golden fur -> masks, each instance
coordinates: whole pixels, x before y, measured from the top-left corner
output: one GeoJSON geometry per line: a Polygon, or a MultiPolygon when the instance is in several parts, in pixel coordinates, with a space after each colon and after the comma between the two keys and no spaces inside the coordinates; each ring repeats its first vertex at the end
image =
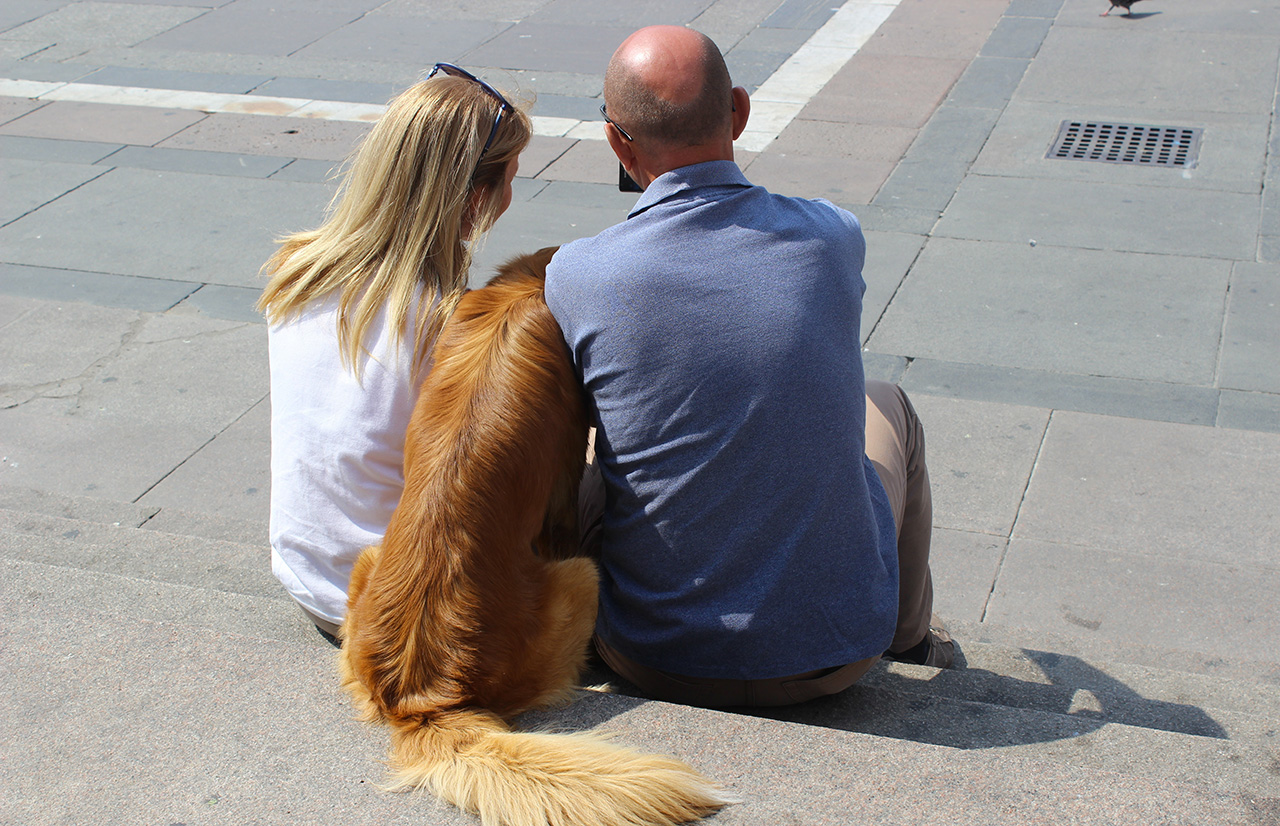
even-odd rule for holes
{"type": "Polygon", "coordinates": [[[682,823],[712,812],[728,801],[711,783],[677,760],[635,753],[590,734],[559,735],[511,731],[506,721],[523,711],[568,698],[580,674],[595,621],[598,581],[595,564],[578,554],[577,489],[585,461],[587,425],[582,396],[558,327],[543,300],[543,279],[553,248],[511,261],[487,287],[465,295],[443,331],[407,433],[404,493],[381,545],[364,550],[353,571],[340,660],[341,679],[365,719],[391,726],[392,788],[424,788],[481,818],[485,826],[630,826],[682,823]]]}

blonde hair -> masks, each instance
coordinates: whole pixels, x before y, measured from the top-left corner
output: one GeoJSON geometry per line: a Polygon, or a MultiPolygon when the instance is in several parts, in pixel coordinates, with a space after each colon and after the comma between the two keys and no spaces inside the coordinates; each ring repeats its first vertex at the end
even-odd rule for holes
{"type": "Polygon", "coordinates": [[[466,288],[471,256],[463,232],[466,225],[473,241],[491,227],[503,209],[506,168],[528,144],[532,129],[527,113],[513,106],[505,112],[490,147],[483,151],[501,104],[476,81],[440,74],[399,94],[350,158],[339,189],[320,228],[287,236],[262,270],[271,277],[257,305],[271,324],[297,316],[311,301],[338,293],[338,340],[343,364],[360,377],[367,332],[385,306],[393,344],[399,345],[411,328],[415,345],[411,373],[416,378],[427,361],[432,342],[466,288]],[[473,192],[483,193],[473,205],[473,192]]]}

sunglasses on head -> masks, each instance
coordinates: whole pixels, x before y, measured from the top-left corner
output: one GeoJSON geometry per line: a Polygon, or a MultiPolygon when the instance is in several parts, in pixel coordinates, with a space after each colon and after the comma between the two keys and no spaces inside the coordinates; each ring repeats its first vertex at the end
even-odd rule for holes
{"type": "Polygon", "coordinates": [[[435,64],[427,77],[428,81],[438,73],[442,73],[448,76],[469,80],[476,83],[500,104],[498,111],[477,162],[477,166],[493,143],[500,124],[505,113],[513,108],[503,95],[488,83],[462,68],[452,64],[441,62],[435,64]]]}

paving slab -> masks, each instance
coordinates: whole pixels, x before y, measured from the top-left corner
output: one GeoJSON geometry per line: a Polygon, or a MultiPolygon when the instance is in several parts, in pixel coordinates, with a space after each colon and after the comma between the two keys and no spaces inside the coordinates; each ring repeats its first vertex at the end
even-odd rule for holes
{"type": "MultiPolygon", "coordinates": [[[[126,336],[137,322],[138,314],[134,312],[123,313],[80,303],[58,303],[5,294],[0,296],[0,374],[0,417],[9,416],[12,409],[43,396],[61,397],[80,390],[79,379],[126,336]],[[50,330],[65,331],[64,335],[48,336],[50,330]]],[[[19,429],[7,429],[0,441],[4,476],[17,475],[24,459],[19,446],[19,429]]]]}
{"type": "Polygon", "coordinates": [[[1266,164],[1270,114],[1148,110],[1140,113],[1141,120],[1134,121],[1135,111],[1119,107],[1032,103],[1015,100],[1008,105],[973,167],[975,173],[1035,179],[1070,180],[1141,187],[1208,190],[1256,194],[1262,185],[1266,164]],[[1195,165],[1187,168],[1047,158],[1063,121],[1120,123],[1202,129],[1202,139],[1195,165]]]}
{"type": "Polygon", "coordinates": [[[916,260],[925,241],[924,236],[907,233],[883,232],[864,230],[867,247],[863,276],[867,289],[863,296],[863,307],[860,330],[864,345],[916,260]]]}
{"type": "MultiPolygon", "coordinates": [[[[1013,537],[1177,560],[1194,560],[1211,566],[1276,568],[1275,549],[1280,542],[1280,513],[1271,505],[1280,498],[1280,435],[1209,427],[1164,423],[1055,411],[1013,537]]],[[[1183,598],[1207,606],[1220,604],[1188,594],[1183,598]]]]}
{"type": "Polygon", "coordinates": [[[968,64],[965,60],[900,55],[859,53],[854,55],[804,109],[804,119],[849,123],[881,124],[919,129],[928,121],[968,64]]]}
{"type": "Polygon", "coordinates": [[[105,166],[120,166],[143,169],[258,178],[265,178],[282,169],[292,159],[257,155],[133,146],[126,146],[95,163],[105,166]]]}
{"type": "MultiPolygon", "coordinates": [[[[631,26],[522,22],[463,55],[468,65],[493,66],[504,68],[579,73],[602,77],[609,60],[619,44],[635,30],[631,26]]],[[[613,8],[601,4],[600,8],[613,8]]]]}
{"type": "Polygon", "coordinates": [[[1280,629],[1274,611],[1269,610],[1280,581],[1280,574],[1272,568],[1246,564],[1226,564],[1119,551],[1112,548],[1011,539],[985,621],[1109,641],[1124,640],[1176,650],[1184,649],[1211,655],[1247,658],[1274,664],[1278,657],[1257,641],[1268,639],[1280,629]]]}
{"type": "Polygon", "coordinates": [[[0,97],[0,125],[7,123],[47,104],[43,102],[24,98],[0,97]]]}
{"type": "MultiPolygon", "coordinates": [[[[1033,405],[1048,408],[1187,424],[1213,425],[1220,415],[1220,399],[1225,392],[1213,388],[1089,375],[1080,375],[970,363],[941,361],[914,357],[900,382],[907,392],[949,396],[1009,404],[1033,405]]],[[[864,361],[875,354],[864,352],[864,361]]]]}
{"type": "Polygon", "coordinates": [[[114,66],[107,66],[98,69],[80,78],[78,82],[118,86],[199,91],[233,94],[245,94],[272,80],[269,75],[233,74],[215,74],[195,72],[144,69],[114,66]]]}
{"type": "Polygon", "coordinates": [[[593,0],[549,0],[526,18],[530,23],[560,25],[592,25],[634,30],[646,25],[683,25],[696,18],[712,5],[712,0],[649,0],[643,4],[619,3],[600,3],[593,0]]]}
{"type": "Polygon", "coordinates": [[[1275,265],[1240,262],[1235,265],[1232,277],[1219,372],[1219,386],[1238,390],[1280,393],[1280,320],[1280,276],[1275,265]]]}
{"type": "Polygon", "coordinates": [[[28,160],[1,158],[0,163],[0,179],[5,191],[5,197],[0,206],[0,225],[8,224],[79,187],[102,174],[103,170],[83,167],[79,165],[47,163],[28,160]]]}
{"type": "Polygon", "coordinates": [[[1227,390],[1223,390],[1220,395],[1220,400],[1216,425],[1223,427],[1245,429],[1280,433],[1280,396],[1273,394],[1255,393],[1227,390]]]}
{"type": "Polygon", "coordinates": [[[172,109],[61,101],[55,101],[0,126],[0,134],[39,138],[67,139],[147,146],[156,144],[207,118],[206,113],[172,109]]]}
{"type": "Polygon", "coordinates": [[[9,262],[34,266],[48,266],[236,286],[256,286],[258,269],[274,250],[273,240],[284,233],[317,224],[331,191],[326,185],[116,168],[66,196],[0,229],[0,244],[9,262]],[[226,209],[227,203],[254,203],[251,217],[226,209]]]}
{"type": "Polygon", "coordinates": [[[1136,116],[1145,110],[1182,110],[1241,113],[1269,113],[1275,95],[1274,72],[1280,47],[1273,38],[1208,31],[1174,32],[1120,25],[1093,27],[1057,26],[1048,36],[1018,89],[1018,99],[1077,107],[1103,106],[1129,109],[1136,116]]]}
{"type": "Polygon", "coordinates": [[[256,304],[266,283],[266,276],[262,276],[255,285],[242,287],[211,284],[205,284],[185,297],[180,307],[190,307],[202,315],[212,318],[243,322],[265,323],[264,316],[256,309],[256,304]]]}
{"type": "MultiPolygon", "coordinates": [[[[924,358],[1068,373],[1184,383],[1212,384],[1230,264],[1196,258],[1126,254],[1057,246],[964,241],[931,238],[867,345],[871,350],[924,358]]],[[[947,226],[950,210],[939,226],[947,226]]]]}
{"type": "Polygon", "coordinates": [[[61,302],[93,304],[97,306],[160,312],[170,309],[189,296],[197,288],[191,282],[117,275],[109,273],[89,272],[55,268],[35,267],[0,263],[0,292],[7,295],[61,302]]]}
{"type": "Polygon", "coordinates": [[[68,4],[5,32],[3,38],[50,43],[40,54],[40,59],[50,61],[73,58],[93,48],[105,46],[133,46],[202,15],[205,9],[184,8],[179,5],[152,5],[103,2],[79,2],[68,4]]]}
{"type": "MultiPolygon", "coordinates": [[[[822,197],[851,209],[858,215],[863,213],[854,206],[870,203],[897,163],[886,160],[868,160],[839,156],[814,158],[795,153],[784,153],[776,150],[762,153],[744,166],[744,170],[750,180],[776,193],[800,197],[822,197]]],[[[927,231],[920,222],[889,223],[874,225],[884,230],[927,231]]],[[[931,227],[936,217],[926,223],[931,227]]]]}
{"type": "MultiPolygon", "coordinates": [[[[134,501],[266,396],[265,326],[212,320],[188,312],[119,316],[117,311],[101,319],[112,326],[100,337],[98,346],[81,361],[97,356],[78,375],[61,369],[52,388],[48,376],[33,397],[0,411],[0,433],[4,433],[0,483],[61,493],[134,501]]],[[[68,321],[84,319],[89,310],[78,310],[68,321]]]]}
{"type": "Polygon", "coordinates": [[[122,145],[87,141],[74,141],[58,139],[47,139],[5,135],[0,135],[0,157],[79,164],[91,164],[122,148],[122,145]]]}
{"type": "Polygon", "coordinates": [[[1186,190],[1172,198],[1164,187],[1145,187],[1095,182],[1043,180],[1030,187],[1015,179],[972,174],[962,183],[936,231],[942,237],[1023,243],[1034,240],[1041,244],[1080,248],[1191,256],[1209,259],[1253,260],[1255,256],[1259,202],[1258,194],[1186,190]]]}
{"type": "Polygon", "coordinates": [[[934,611],[948,627],[957,622],[981,623],[985,616],[992,589],[995,584],[1007,548],[1007,539],[1003,536],[967,531],[956,530],[935,526],[930,549],[930,565],[934,591],[934,611]]]}
{"type": "Polygon", "coordinates": [[[933,495],[934,527],[985,533],[1003,537],[1009,535],[1017,518],[1027,484],[1036,465],[1051,413],[1047,409],[917,394],[910,396],[925,428],[926,454],[933,495]]]}
{"type": "Polygon", "coordinates": [[[344,161],[372,126],[364,123],[256,115],[217,114],[161,143],[163,148],[190,149],[332,161],[344,161]]]}
{"type": "Polygon", "coordinates": [[[270,468],[270,402],[263,398],[136,501],[141,505],[206,512],[237,520],[265,525],[269,518],[270,468]]]}
{"type": "Polygon", "coordinates": [[[143,50],[153,49],[250,55],[288,56],[359,18],[361,12],[279,7],[275,8],[240,1],[209,12],[148,39],[138,47],[143,50]]]}
{"type": "Polygon", "coordinates": [[[442,20],[420,17],[395,17],[384,14],[364,17],[329,33],[299,50],[296,54],[305,58],[318,58],[372,60],[413,64],[427,68],[439,61],[456,62],[470,51],[489,41],[511,26],[508,22],[472,20],[442,20]]]}

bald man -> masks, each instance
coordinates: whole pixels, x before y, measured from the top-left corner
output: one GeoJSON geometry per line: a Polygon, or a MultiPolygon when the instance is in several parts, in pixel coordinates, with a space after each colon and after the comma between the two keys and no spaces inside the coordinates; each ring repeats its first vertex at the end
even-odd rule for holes
{"type": "Polygon", "coordinates": [[[865,243],[856,217],[825,201],[781,197],[749,183],[734,162],[733,142],[744,130],[751,108],[747,91],[734,86],[713,41],[689,28],[660,26],[638,30],[619,47],[607,69],[604,90],[609,145],[643,192],[624,223],[561,248],[547,270],[546,297],[573,355],[597,423],[596,454],[604,492],[598,542],[602,581],[596,646],[608,665],[655,698],[706,706],[783,705],[847,689],[883,655],[945,668],[953,662],[952,642],[933,616],[929,553],[931,507],[922,428],[907,398],[891,384],[864,381],[859,336],[865,243]]]}

